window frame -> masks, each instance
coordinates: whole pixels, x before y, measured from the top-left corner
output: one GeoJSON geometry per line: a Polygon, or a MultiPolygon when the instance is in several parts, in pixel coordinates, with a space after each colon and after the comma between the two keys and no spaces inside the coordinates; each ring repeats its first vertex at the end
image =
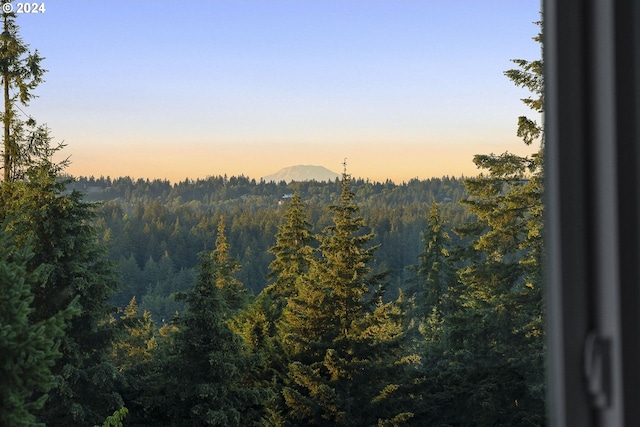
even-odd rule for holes
{"type": "Polygon", "coordinates": [[[638,128],[640,121],[638,105],[639,41],[640,6],[634,0],[545,0],[543,4],[545,81],[545,225],[548,370],[547,379],[550,426],[632,426],[640,420],[640,249],[640,190],[638,128]]]}

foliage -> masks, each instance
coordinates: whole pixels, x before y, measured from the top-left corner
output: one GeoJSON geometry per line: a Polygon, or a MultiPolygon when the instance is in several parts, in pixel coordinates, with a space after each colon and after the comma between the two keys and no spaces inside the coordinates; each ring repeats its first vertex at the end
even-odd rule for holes
{"type": "Polygon", "coordinates": [[[46,418],[77,422],[95,422],[104,418],[104,413],[111,412],[122,404],[118,395],[113,392],[117,372],[108,359],[113,331],[106,320],[113,310],[108,300],[118,286],[112,264],[106,259],[104,247],[97,244],[95,230],[89,223],[94,214],[92,205],[82,201],[80,193],[64,194],[65,182],[57,180],[54,169],[47,163],[28,171],[29,181],[6,183],[4,195],[11,199],[3,205],[10,216],[10,225],[15,231],[19,242],[25,242],[28,236],[33,240],[34,255],[32,265],[42,265],[41,284],[34,291],[35,319],[52,315],[68,305],[71,300],[78,297],[81,314],[71,320],[61,347],[63,355],[55,369],[58,384],[42,412],[46,418]]]}
{"type": "Polygon", "coordinates": [[[27,273],[38,273],[37,282],[32,284],[31,291],[33,298],[28,320],[34,324],[48,321],[77,303],[78,315],[72,318],[63,315],[66,331],[59,345],[61,356],[51,369],[55,377],[55,383],[45,404],[39,409],[37,418],[48,424],[85,425],[103,419],[105,414],[120,406],[120,397],[113,391],[116,371],[107,359],[111,336],[106,320],[111,310],[108,300],[117,287],[112,265],[107,261],[105,249],[97,243],[95,230],[91,224],[95,206],[83,201],[80,193],[66,191],[67,180],[60,180],[59,175],[68,162],[53,163],[51,157],[61,149],[63,145],[54,146],[47,127],[37,125],[33,118],[21,119],[16,112],[34,98],[33,90],[41,83],[45,70],[41,68],[42,58],[37,51],[32,53],[20,37],[15,14],[3,12],[3,30],[0,36],[0,74],[2,78],[4,105],[3,114],[3,161],[4,177],[0,189],[0,217],[14,236],[16,250],[32,249],[33,253],[26,265],[27,273]]]}
{"type": "MultiPolygon", "coordinates": [[[[128,409],[125,407],[123,407],[118,410],[114,412],[111,416],[107,417],[101,427],[119,427],[123,427],[123,421],[126,417],[128,413],[128,409]]],[[[97,425],[93,427],[100,427],[97,425]]]]}
{"type": "Polygon", "coordinates": [[[281,323],[282,345],[290,361],[282,394],[287,408],[286,412],[290,422],[300,425],[373,425],[379,421],[401,415],[401,408],[388,406],[389,400],[398,387],[389,373],[394,367],[392,350],[402,334],[399,322],[388,314],[394,307],[392,303],[383,304],[381,300],[382,292],[381,281],[384,275],[372,274],[370,265],[376,246],[369,245],[374,235],[366,232],[364,220],[359,216],[353,193],[349,190],[349,178],[345,171],[342,180],[342,189],[338,204],[331,206],[333,221],[319,238],[321,256],[313,258],[308,273],[300,276],[296,283],[297,291],[288,297],[281,323]]]}
{"type": "MultiPolygon", "coordinates": [[[[473,161],[486,172],[464,180],[448,177],[397,184],[353,179],[345,172],[336,182],[268,182],[225,176],[175,183],[124,178],[62,178],[65,162],[54,164],[49,158],[63,147],[53,145],[47,128],[15,115],[17,104],[26,105],[42,78],[41,57],[20,40],[13,14],[3,14],[4,31],[0,38],[0,69],[5,89],[4,180],[0,185],[0,287],[0,418],[6,425],[124,425],[140,426],[157,425],[265,426],[544,425],[542,270],[542,196],[544,131],[538,120],[519,116],[517,133],[527,146],[540,141],[540,150],[526,158],[509,153],[477,155],[473,161]]],[[[533,92],[523,102],[540,115],[543,103],[542,61],[514,60],[518,68],[504,72],[514,83],[533,92]]]]}
{"type": "MultiPolygon", "coordinates": [[[[325,207],[336,202],[341,188],[334,182],[309,182],[281,184],[258,182],[241,177],[221,178],[173,183],[159,180],[155,181],[101,178],[83,178],[69,184],[69,188],[81,191],[87,200],[104,200],[94,224],[100,231],[101,242],[109,247],[109,258],[120,263],[122,287],[112,302],[122,308],[135,296],[142,309],[149,311],[156,322],[170,319],[176,311],[184,312],[184,305],[175,301],[171,295],[188,289],[194,282],[198,251],[211,250],[211,244],[217,236],[217,227],[223,215],[231,254],[243,267],[236,275],[250,293],[258,294],[275,281],[269,267],[277,255],[268,250],[275,247],[282,214],[292,203],[292,198],[282,198],[283,194],[296,194],[305,206],[305,213],[311,237],[331,223],[330,213],[325,207]]],[[[389,271],[390,293],[403,286],[408,274],[404,268],[414,262],[421,249],[420,232],[426,225],[430,200],[438,200],[442,214],[454,225],[462,225],[470,216],[458,202],[463,196],[462,179],[444,177],[440,179],[415,180],[397,185],[390,182],[374,183],[356,179],[351,179],[351,188],[359,202],[363,217],[376,233],[373,243],[382,245],[376,253],[376,269],[389,271]]],[[[317,245],[310,239],[309,246],[317,245]]]]}
{"type": "Polygon", "coordinates": [[[252,418],[257,417],[253,408],[259,406],[261,401],[259,391],[252,386],[249,374],[252,368],[250,359],[243,353],[239,338],[229,329],[227,322],[232,312],[242,300],[242,286],[233,276],[238,264],[229,256],[223,223],[220,223],[216,247],[213,251],[201,254],[198,279],[192,289],[181,295],[188,305],[185,314],[176,319],[177,331],[164,360],[160,361],[158,370],[164,377],[162,391],[166,394],[150,406],[162,415],[155,422],[189,426],[195,425],[234,426],[247,425],[252,418]],[[165,399],[181,404],[164,405],[165,399]]]}
{"type": "Polygon", "coordinates": [[[103,414],[112,411],[121,404],[119,396],[113,392],[117,371],[108,361],[112,331],[106,320],[113,309],[108,300],[118,286],[112,265],[106,258],[105,248],[97,244],[95,230],[90,222],[94,214],[92,205],[83,201],[78,192],[65,193],[65,182],[57,179],[57,166],[45,161],[27,171],[28,181],[3,182],[0,216],[7,219],[7,227],[14,231],[17,247],[25,247],[29,241],[34,253],[29,263],[29,270],[41,269],[41,282],[32,290],[34,295],[32,320],[38,321],[48,318],[69,306],[72,300],[77,298],[80,314],[67,322],[66,334],[61,344],[62,357],[53,369],[56,376],[56,388],[51,391],[50,397],[39,416],[46,422],[57,420],[68,425],[92,423],[105,418],[103,414]]]}
{"type": "MultiPolygon", "coordinates": [[[[518,133],[527,145],[538,139],[540,143],[539,150],[530,157],[522,157],[507,153],[500,155],[477,155],[474,160],[480,168],[486,169],[488,173],[466,180],[468,199],[463,201],[478,218],[477,222],[460,228],[460,232],[472,239],[471,246],[474,251],[467,266],[460,271],[460,277],[466,291],[460,297],[467,320],[464,324],[465,343],[456,349],[458,361],[465,367],[465,377],[475,385],[461,392],[460,397],[476,412],[488,408],[493,414],[490,421],[495,424],[512,425],[522,424],[525,419],[532,423],[544,423],[544,357],[542,291],[542,198],[543,164],[542,152],[544,136],[541,124],[521,116],[518,120],[518,133]],[[497,392],[492,389],[496,383],[508,385],[497,392]]],[[[522,100],[537,113],[542,113],[543,97],[542,61],[514,60],[519,68],[505,73],[514,83],[533,91],[533,96],[522,100]]]]}
{"type": "Polygon", "coordinates": [[[121,332],[118,338],[113,343],[113,348],[112,355],[116,368],[120,371],[127,371],[137,365],[148,363],[152,358],[154,349],[157,347],[156,333],[155,331],[156,327],[152,320],[149,312],[145,311],[142,316],[138,316],[138,306],[134,297],[126,307],[120,321],[121,332]]]}
{"type": "Polygon", "coordinates": [[[42,408],[48,396],[47,393],[55,384],[52,367],[60,356],[59,345],[64,332],[65,321],[78,312],[75,299],[68,307],[52,316],[35,322],[30,318],[34,311],[32,304],[34,299],[31,288],[39,284],[41,269],[29,271],[27,265],[33,254],[30,247],[17,248],[4,225],[0,231],[0,284],[2,288],[0,295],[0,419],[3,425],[36,425],[35,412],[42,408]]]}
{"type": "MultiPolygon", "coordinates": [[[[20,104],[26,106],[35,96],[32,92],[43,80],[44,70],[41,66],[42,59],[37,50],[31,53],[19,34],[19,28],[15,22],[17,16],[14,12],[8,13],[2,11],[3,30],[0,36],[0,76],[2,77],[4,106],[2,114],[3,128],[3,176],[5,182],[11,181],[23,178],[26,169],[51,155],[48,130],[45,126],[38,126],[34,119],[30,117],[26,120],[20,119],[17,113],[20,104]]],[[[3,5],[10,1],[2,0],[3,5]]]]}
{"type": "Polygon", "coordinates": [[[268,250],[276,257],[269,266],[269,278],[273,281],[246,308],[235,314],[231,322],[231,329],[241,337],[247,349],[255,357],[259,367],[256,378],[260,383],[262,388],[270,391],[270,397],[265,404],[265,412],[261,421],[267,425],[284,425],[286,421],[283,415],[282,387],[285,380],[285,368],[289,362],[283,350],[278,328],[287,300],[296,293],[296,282],[299,277],[307,273],[313,257],[313,249],[309,245],[314,239],[311,232],[311,225],[307,220],[306,206],[296,191],[283,214],[283,221],[279,226],[275,244],[268,250]]]}
{"type": "Polygon", "coordinates": [[[210,280],[220,291],[229,309],[233,311],[240,309],[245,305],[246,299],[246,290],[243,285],[234,275],[241,269],[240,265],[230,254],[230,249],[225,232],[225,227],[224,218],[221,218],[218,225],[216,243],[215,249],[209,255],[210,261],[201,261],[201,269],[210,275],[210,280]]]}
{"type": "Polygon", "coordinates": [[[279,227],[275,244],[268,250],[276,257],[269,266],[269,276],[273,281],[266,293],[280,299],[281,304],[285,302],[287,298],[295,294],[295,283],[298,277],[307,273],[312,260],[313,252],[311,245],[314,240],[312,235],[311,226],[307,218],[306,207],[298,192],[294,192],[284,215],[284,222],[279,227]]]}

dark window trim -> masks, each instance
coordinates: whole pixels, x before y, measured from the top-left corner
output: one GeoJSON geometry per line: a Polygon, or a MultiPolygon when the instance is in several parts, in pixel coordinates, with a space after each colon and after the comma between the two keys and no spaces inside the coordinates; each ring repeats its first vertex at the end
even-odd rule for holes
{"type": "Polygon", "coordinates": [[[632,0],[545,0],[543,5],[545,48],[545,186],[546,224],[545,228],[548,337],[548,394],[550,424],[554,426],[636,426],[640,421],[640,225],[640,183],[638,94],[640,5],[632,0]]]}

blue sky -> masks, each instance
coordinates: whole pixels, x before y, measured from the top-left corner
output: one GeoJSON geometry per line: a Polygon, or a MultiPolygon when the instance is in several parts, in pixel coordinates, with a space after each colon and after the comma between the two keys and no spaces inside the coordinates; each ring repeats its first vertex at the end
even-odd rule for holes
{"type": "Polygon", "coordinates": [[[539,46],[531,40],[538,28],[531,23],[539,18],[539,0],[341,0],[79,1],[47,1],[45,14],[18,16],[22,38],[45,57],[46,82],[37,89],[38,98],[24,110],[51,127],[55,139],[67,142],[66,155],[71,155],[73,174],[167,178],[173,181],[226,173],[257,178],[295,164],[318,164],[338,172],[345,157],[354,176],[397,180],[478,173],[471,161],[474,153],[533,151],[515,137],[516,117],[528,112],[518,99],[528,95],[502,76],[512,58],[535,59],[540,55],[539,46]]]}

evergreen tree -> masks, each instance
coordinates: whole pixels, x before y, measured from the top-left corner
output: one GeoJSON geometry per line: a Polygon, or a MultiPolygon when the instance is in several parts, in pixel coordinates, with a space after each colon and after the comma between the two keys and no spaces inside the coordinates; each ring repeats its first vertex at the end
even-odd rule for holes
{"type": "Polygon", "coordinates": [[[468,319],[462,308],[460,298],[462,290],[456,269],[459,249],[453,245],[444,220],[437,203],[433,203],[430,208],[426,228],[423,233],[424,250],[418,257],[418,265],[413,268],[415,275],[412,291],[414,295],[408,328],[412,346],[420,356],[420,365],[411,380],[406,383],[411,392],[418,396],[421,404],[416,407],[415,425],[471,425],[473,415],[459,410],[453,402],[460,400],[460,379],[465,377],[467,366],[461,365],[456,357],[464,339],[463,331],[469,326],[468,319]],[[467,417],[464,422],[459,420],[460,415],[467,417]]]}
{"type": "Polygon", "coordinates": [[[138,306],[134,296],[125,309],[118,326],[121,330],[113,344],[113,356],[115,366],[121,371],[127,371],[139,364],[143,364],[147,363],[152,359],[153,351],[157,346],[157,341],[155,335],[156,326],[151,319],[151,315],[148,311],[144,311],[141,317],[138,313],[138,306]]]}
{"type": "Polygon", "coordinates": [[[48,396],[47,392],[55,385],[55,379],[51,370],[56,361],[60,357],[59,344],[64,332],[65,321],[78,311],[73,304],[51,317],[34,322],[29,316],[35,311],[32,306],[33,298],[31,287],[38,284],[41,270],[29,271],[27,264],[33,255],[29,247],[16,248],[4,225],[0,231],[0,420],[0,425],[8,426],[37,425],[35,414],[44,404],[48,396]]]}
{"type": "Polygon", "coordinates": [[[427,227],[423,235],[424,250],[418,257],[418,264],[416,273],[418,277],[417,302],[421,322],[426,322],[429,318],[433,328],[442,323],[447,310],[446,303],[448,302],[450,289],[455,286],[457,276],[451,258],[451,238],[445,227],[445,223],[440,213],[439,204],[433,203],[430,208],[427,227]]]}
{"type": "MultiPolygon", "coordinates": [[[[46,127],[36,125],[35,121],[31,118],[25,121],[17,116],[18,104],[26,106],[35,95],[31,92],[42,82],[45,70],[41,68],[42,59],[37,50],[30,52],[29,47],[21,38],[19,34],[19,28],[15,22],[17,16],[14,12],[8,13],[3,10],[3,30],[0,36],[0,75],[3,85],[4,110],[2,114],[3,124],[3,176],[5,182],[22,178],[26,168],[37,160],[45,158],[49,155],[48,132],[46,127]]],[[[3,0],[2,4],[11,2],[7,0],[3,0]]]]}
{"type": "Polygon", "coordinates": [[[246,290],[241,282],[235,276],[241,267],[238,261],[231,257],[230,250],[230,246],[227,240],[224,217],[221,217],[217,229],[216,247],[209,255],[210,259],[209,263],[201,264],[201,268],[206,267],[210,268],[209,273],[212,281],[221,292],[229,309],[234,311],[243,307],[247,301],[246,290]]]}
{"type": "Polygon", "coordinates": [[[296,292],[289,297],[280,326],[283,336],[283,346],[291,361],[283,394],[288,410],[289,421],[297,425],[374,425],[385,421],[399,423],[411,417],[410,413],[402,411],[401,404],[391,409],[390,404],[398,387],[389,372],[399,368],[399,364],[389,363],[394,357],[392,350],[402,335],[401,322],[393,314],[392,304],[383,304],[378,293],[382,277],[371,274],[370,264],[376,247],[370,244],[374,234],[365,232],[365,222],[358,214],[358,208],[349,187],[350,178],[344,171],[342,179],[342,189],[338,205],[331,206],[334,224],[327,227],[320,239],[321,257],[313,259],[307,274],[300,276],[296,283],[296,292]]]}
{"type": "MultiPolygon", "coordinates": [[[[174,323],[164,323],[160,329],[154,331],[154,345],[150,352],[151,358],[138,359],[138,362],[132,364],[123,372],[124,380],[120,387],[127,413],[126,425],[131,427],[140,426],[152,426],[161,425],[165,426],[182,425],[172,419],[179,410],[175,407],[181,405],[176,394],[177,374],[174,370],[173,362],[175,357],[175,340],[178,330],[174,323]]],[[[141,322],[142,330],[146,330],[146,318],[138,316],[137,320],[141,322]]]]}
{"type": "MultiPolygon", "coordinates": [[[[468,317],[465,345],[457,354],[469,354],[460,360],[467,368],[467,389],[460,398],[473,408],[482,408],[492,415],[475,421],[483,425],[544,424],[544,357],[542,295],[542,197],[544,132],[536,120],[520,117],[518,121],[518,134],[528,146],[537,140],[540,144],[539,149],[529,158],[506,153],[499,155],[477,155],[474,159],[476,164],[488,172],[465,182],[469,197],[464,202],[477,217],[477,221],[461,229],[462,234],[471,238],[474,252],[468,259],[470,264],[459,272],[466,289],[461,298],[468,317]]],[[[534,95],[523,100],[535,113],[542,114],[543,98],[542,61],[514,60],[518,68],[504,73],[516,84],[530,90],[534,95]]],[[[542,42],[539,34],[534,40],[542,42]]]]}
{"type": "Polygon", "coordinates": [[[19,36],[14,13],[3,12],[3,31],[0,37],[0,73],[4,88],[3,135],[3,158],[4,178],[1,189],[0,217],[14,233],[17,249],[24,249],[30,242],[34,254],[27,264],[28,271],[39,269],[38,284],[32,287],[34,311],[28,316],[33,323],[45,321],[66,310],[72,301],[78,300],[80,315],[67,320],[66,333],[60,345],[61,357],[52,369],[56,380],[44,407],[39,410],[38,418],[50,425],[88,425],[102,420],[122,403],[114,389],[114,382],[117,372],[108,360],[111,337],[107,320],[111,310],[108,299],[117,286],[112,267],[107,260],[105,251],[97,242],[97,235],[90,223],[94,216],[93,206],[83,201],[78,192],[66,192],[67,181],[60,180],[59,176],[67,161],[55,165],[50,157],[61,149],[63,145],[53,146],[47,127],[37,125],[31,117],[23,121],[18,116],[19,105],[25,106],[35,96],[32,92],[42,80],[41,58],[37,51],[30,53],[28,47],[19,36]]]}
{"type": "Polygon", "coordinates": [[[270,271],[269,276],[273,281],[266,292],[279,300],[284,301],[295,293],[295,283],[298,278],[307,273],[314,252],[310,245],[314,240],[311,231],[311,226],[307,218],[306,207],[296,190],[284,215],[284,222],[280,226],[276,235],[276,244],[268,250],[276,257],[269,266],[270,271]]]}
{"type": "Polygon", "coordinates": [[[269,395],[262,422],[267,425],[284,425],[286,421],[282,413],[284,406],[281,395],[283,380],[282,375],[288,362],[283,352],[277,327],[287,300],[295,293],[295,282],[301,276],[307,273],[314,250],[308,245],[312,241],[311,226],[307,219],[306,208],[297,191],[290,201],[284,214],[282,223],[278,229],[275,245],[268,250],[276,257],[269,265],[269,278],[273,281],[247,307],[236,314],[231,322],[232,330],[241,337],[247,347],[253,354],[260,369],[256,374],[262,387],[269,395]]]}
{"type": "Polygon", "coordinates": [[[35,254],[29,263],[29,270],[42,269],[39,284],[33,288],[35,310],[30,317],[35,322],[48,318],[65,309],[74,298],[78,300],[80,314],[69,321],[60,348],[62,356],[53,369],[56,376],[56,385],[38,417],[47,424],[84,425],[99,422],[123,404],[115,390],[118,374],[110,359],[113,330],[107,319],[114,309],[108,301],[118,285],[113,266],[106,258],[106,250],[98,243],[96,230],[90,223],[95,214],[93,205],[83,201],[80,192],[65,193],[66,182],[58,179],[58,166],[46,160],[27,169],[27,181],[3,182],[0,215],[14,232],[17,246],[22,248],[30,241],[35,254]]]}
{"type": "Polygon", "coordinates": [[[159,333],[148,312],[144,310],[143,315],[139,315],[139,309],[134,296],[125,309],[122,317],[115,322],[118,332],[113,345],[112,355],[115,365],[122,374],[123,378],[120,391],[124,401],[125,415],[129,415],[127,419],[127,425],[133,426],[154,424],[152,419],[147,419],[146,405],[155,391],[157,378],[153,368],[162,358],[163,353],[158,351],[159,345],[165,345],[165,340],[159,333]]]}
{"type": "Polygon", "coordinates": [[[149,412],[158,412],[162,415],[155,419],[158,424],[178,426],[206,425],[211,426],[244,426],[256,419],[261,402],[261,395],[252,385],[248,374],[252,369],[251,360],[243,351],[240,339],[230,329],[227,323],[234,308],[230,304],[234,305],[243,300],[241,284],[232,277],[238,266],[228,253],[229,246],[224,235],[224,224],[221,220],[218,229],[219,233],[214,251],[201,255],[197,280],[193,288],[180,296],[187,302],[187,310],[184,315],[177,318],[178,331],[175,335],[174,343],[167,357],[162,362],[158,372],[165,378],[161,388],[163,396],[154,402],[149,412]]]}
{"type": "Polygon", "coordinates": [[[442,217],[437,203],[433,203],[430,208],[427,227],[423,233],[424,250],[418,257],[418,264],[415,268],[414,298],[409,327],[410,333],[418,352],[423,358],[423,366],[432,368],[437,364],[442,363],[451,347],[452,332],[459,303],[460,286],[456,269],[455,255],[458,251],[452,244],[450,236],[446,228],[446,223],[442,217]]]}
{"type": "Polygon", "coordinates": [[[123,427],[122,421],[126,418],[128,414],[128,409],[125,407],[123,407],[115,411],[112,415],[107,417],[101,426],[96,425],[93,427],[123,427]]]}

